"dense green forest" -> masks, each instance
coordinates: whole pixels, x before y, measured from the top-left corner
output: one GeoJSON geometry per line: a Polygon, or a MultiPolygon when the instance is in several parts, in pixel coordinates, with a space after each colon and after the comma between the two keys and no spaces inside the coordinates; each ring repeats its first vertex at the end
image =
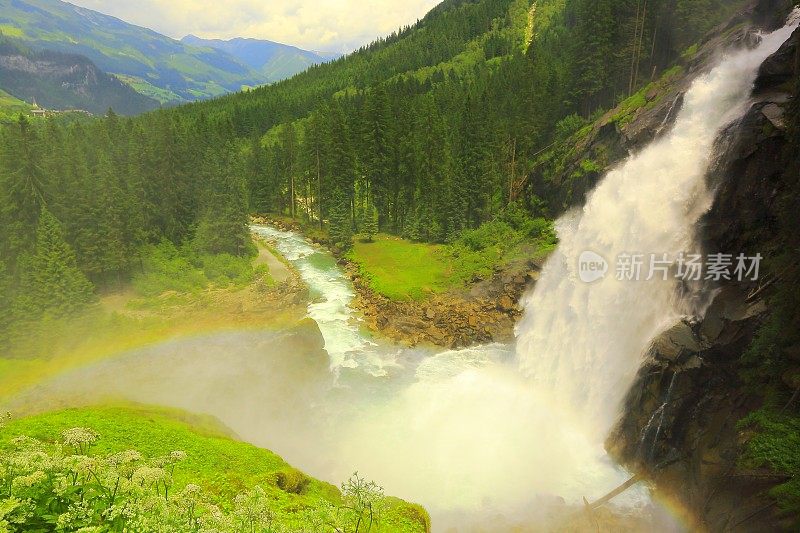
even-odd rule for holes
{"type": "Polygon", "coordinates": [[[438,242],[452,240],[459,232],[495,217],[509,203],[522,200],[534,214],[553,214],[560,208],[527,194],[526,179],[539,152],[557,137],[581,128],[592,115],[619,102],[655,77],[738,2],[625,1],[621,2],[557,1],[501,1],[445,2],[420,23],[333,64],[320,66],[284,84],[181,109],[184,115],[207,115],[216,123],[230,124],[238,138],[251,138],[247,152],[252,209],[259,211],[278,211],[317,220],[354,222],[356,230],[373,207],[379,212],[380,229],[415,239],[438,242]]]}
{"type": "Polygon", "coordinates": [[[676,60],[684,49],[741,2],[737,0],[530,0],[446,1],[416,24],[332,63],[320,65],[281,84],[126,120],[110,112],[104,119],[72,122],[20,120],[0,130],[0,318],[0,341],[9,324],[65,314],[91,299],[96,287],[123,282],[141,267],[143,246],[169,240],[189,256],[221,254],[243,257],[252,253],[247,223],[250,212],[278,212],[328,226],[332,242],[347,247],[354,232],[380,230],[423,241],[445,242],[496,217],[510,204],[521,204],[534,216],[555,216],[561,207],[529,194],[527,177],[539,151],[584,125],[592,115],[626,97],[676,60]]]}

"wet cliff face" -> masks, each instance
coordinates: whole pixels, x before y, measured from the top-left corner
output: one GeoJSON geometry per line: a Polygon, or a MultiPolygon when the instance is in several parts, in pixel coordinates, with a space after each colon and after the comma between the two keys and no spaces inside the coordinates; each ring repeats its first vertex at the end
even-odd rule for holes
{"type": "MultiPolygon", "coordinates": [[[[754,104],[741,120],[727,128],[718,141],[717,156],[707,178],[716,192],[715,201],[697,231],[708,253],[761,253],[765,257],[759,282],[725,282],[702,289],[714,299],[703,317],[686,319],[655,340],[628,398],[623,416],[607,441],[607,448],[621,462],[636,471],[646,473],[661,493],[683,503],[697,528],[713,531],[769,531],[792,530],[799,518],[769,491],[791,479],[791,469],[779,468],[768,460],[756,462],[744,460],[759,429],[739,422],[748,415],[771,404],[777,417],[800,417],[800,402],[792,392],[800,389],[800,344],[791,325],[799,320],[791,302],[799,284],[800,243],[798,239],[798,161],[800,157],[797,80],[800,73],[800,31],[761,67],[754,95],[754,104]],[[766,344],[762,331],[772,323],[779,329],[776,341],[766,344]]],[[[762,2],[754,12],[762,23],[769,14],[769,2],[762,2]]]]}

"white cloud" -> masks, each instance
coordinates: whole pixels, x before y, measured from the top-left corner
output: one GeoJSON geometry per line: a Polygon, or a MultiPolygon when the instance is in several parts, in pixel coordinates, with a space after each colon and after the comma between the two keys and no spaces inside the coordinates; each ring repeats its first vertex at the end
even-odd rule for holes
{"type": "Polygon", "coordinates": [[[72,0],[74,4],[115,16],[131,23],[147,27],[175,38],[179,38],[189,33],[208,38],[252,37],[271,40],[310,49],[342,52],[349,51],[414,22],[441,0],[283,0],[279,1],[261,0],[224,0],[215,2],[199,0],[72,0]]]}

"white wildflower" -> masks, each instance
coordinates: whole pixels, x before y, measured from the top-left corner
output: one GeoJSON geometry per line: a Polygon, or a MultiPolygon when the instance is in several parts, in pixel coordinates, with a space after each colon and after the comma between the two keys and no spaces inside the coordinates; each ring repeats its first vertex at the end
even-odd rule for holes
{"type": "Polygon", "coordinates": [[[99,438],[99,434],[93,430],[88,428],[77,427],[75,428],[67,429],[62,434],[62,438],[65,444],[74,448],[84,455],[92,445],[96,443],[99,438]]]}
{"type": "Polygon", "coordinates": [[[42,471],[37,471],[28,475],[16,477],[12,480],[12,489],[15,493],[23,489],[30,488],[41,483],[47,479],[46,474],[42,471]]]}
{"type": "Polygon", "coordinates": [[[183,451],[174,451],[170,452],[169,457],[172,461],[177,462],[183,461],[187,458],[187,454],[183,451]]]}
{"type": "Polygon", "coordinates": [[[144,466],[137,469],[134,473],[132,478],[133,482],[142,486],[147,486],[152,485],[161,481],[165,478],[166,474],[162,468],[146,466],[144,466]]]}
{"type": "Polygon", "coordinates": [[[107,459],[110,465],[116,466],[125,465],[138,462],[142,460],[142,455],[138,451],[132,450],[128,450],[121,452],[110,455],[107,459]]]}

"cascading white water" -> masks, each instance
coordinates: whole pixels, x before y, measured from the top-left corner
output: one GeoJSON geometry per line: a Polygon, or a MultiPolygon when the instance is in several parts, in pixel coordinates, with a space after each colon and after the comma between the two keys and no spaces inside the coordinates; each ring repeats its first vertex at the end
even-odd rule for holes
{"type": "Polygon", "coordinates": [[[675,281],[656,276],[650,281],[618,281],[614,266],[620,254],[669,255],[673,260],[682,252],[693,252],[696,246],[693,240],[695,224],[711,202],[704,176],[713,153],[713,144],[722,127],[742,114],[760,64],[786,41],[798,23],[796,11],[785,28],[764,36],[757,48],[729,53],[713,71],[696,79],[687,94],[672,131],[609,173],[588,198],[585,207],[562,218],[557,226],[561,244],[549,260],[534,292],[524,299],[525,315],[518,327],[518,355],[522,371],[533,380],[533,386],[542,394],[545,390],[555,404],[581,418],[584,427],[602,439],[616,418],[621,403],[641,363],[644,350],[655,335],[686,311],[683,302],[677,300],[675,281]],[[580,255],[588,250],[606,259],[611,267],[606,278],[591,284],[582,282],[578,273],[580,255]]]}
{"type": "Polygon", "coordinates": [[[308,314],[319,326],[325,342],[325,348],[331,360],[331,368],[337,371],[342,368],[354,368],[359,367],[375,376],[386,375],[386,367],[394,366],[394,361],[382,354],[376,353],[376,344],[369,339],[358,323],[351,305],[355,295],[350,282],[336,266],[335,260],[323,250],[316,248],[300,235],[280,230],[270,226],[255,225],[252,231],[274,244],[280,253],[297,268],[310,290],[311,302],[308,307],[308,314]]]}

